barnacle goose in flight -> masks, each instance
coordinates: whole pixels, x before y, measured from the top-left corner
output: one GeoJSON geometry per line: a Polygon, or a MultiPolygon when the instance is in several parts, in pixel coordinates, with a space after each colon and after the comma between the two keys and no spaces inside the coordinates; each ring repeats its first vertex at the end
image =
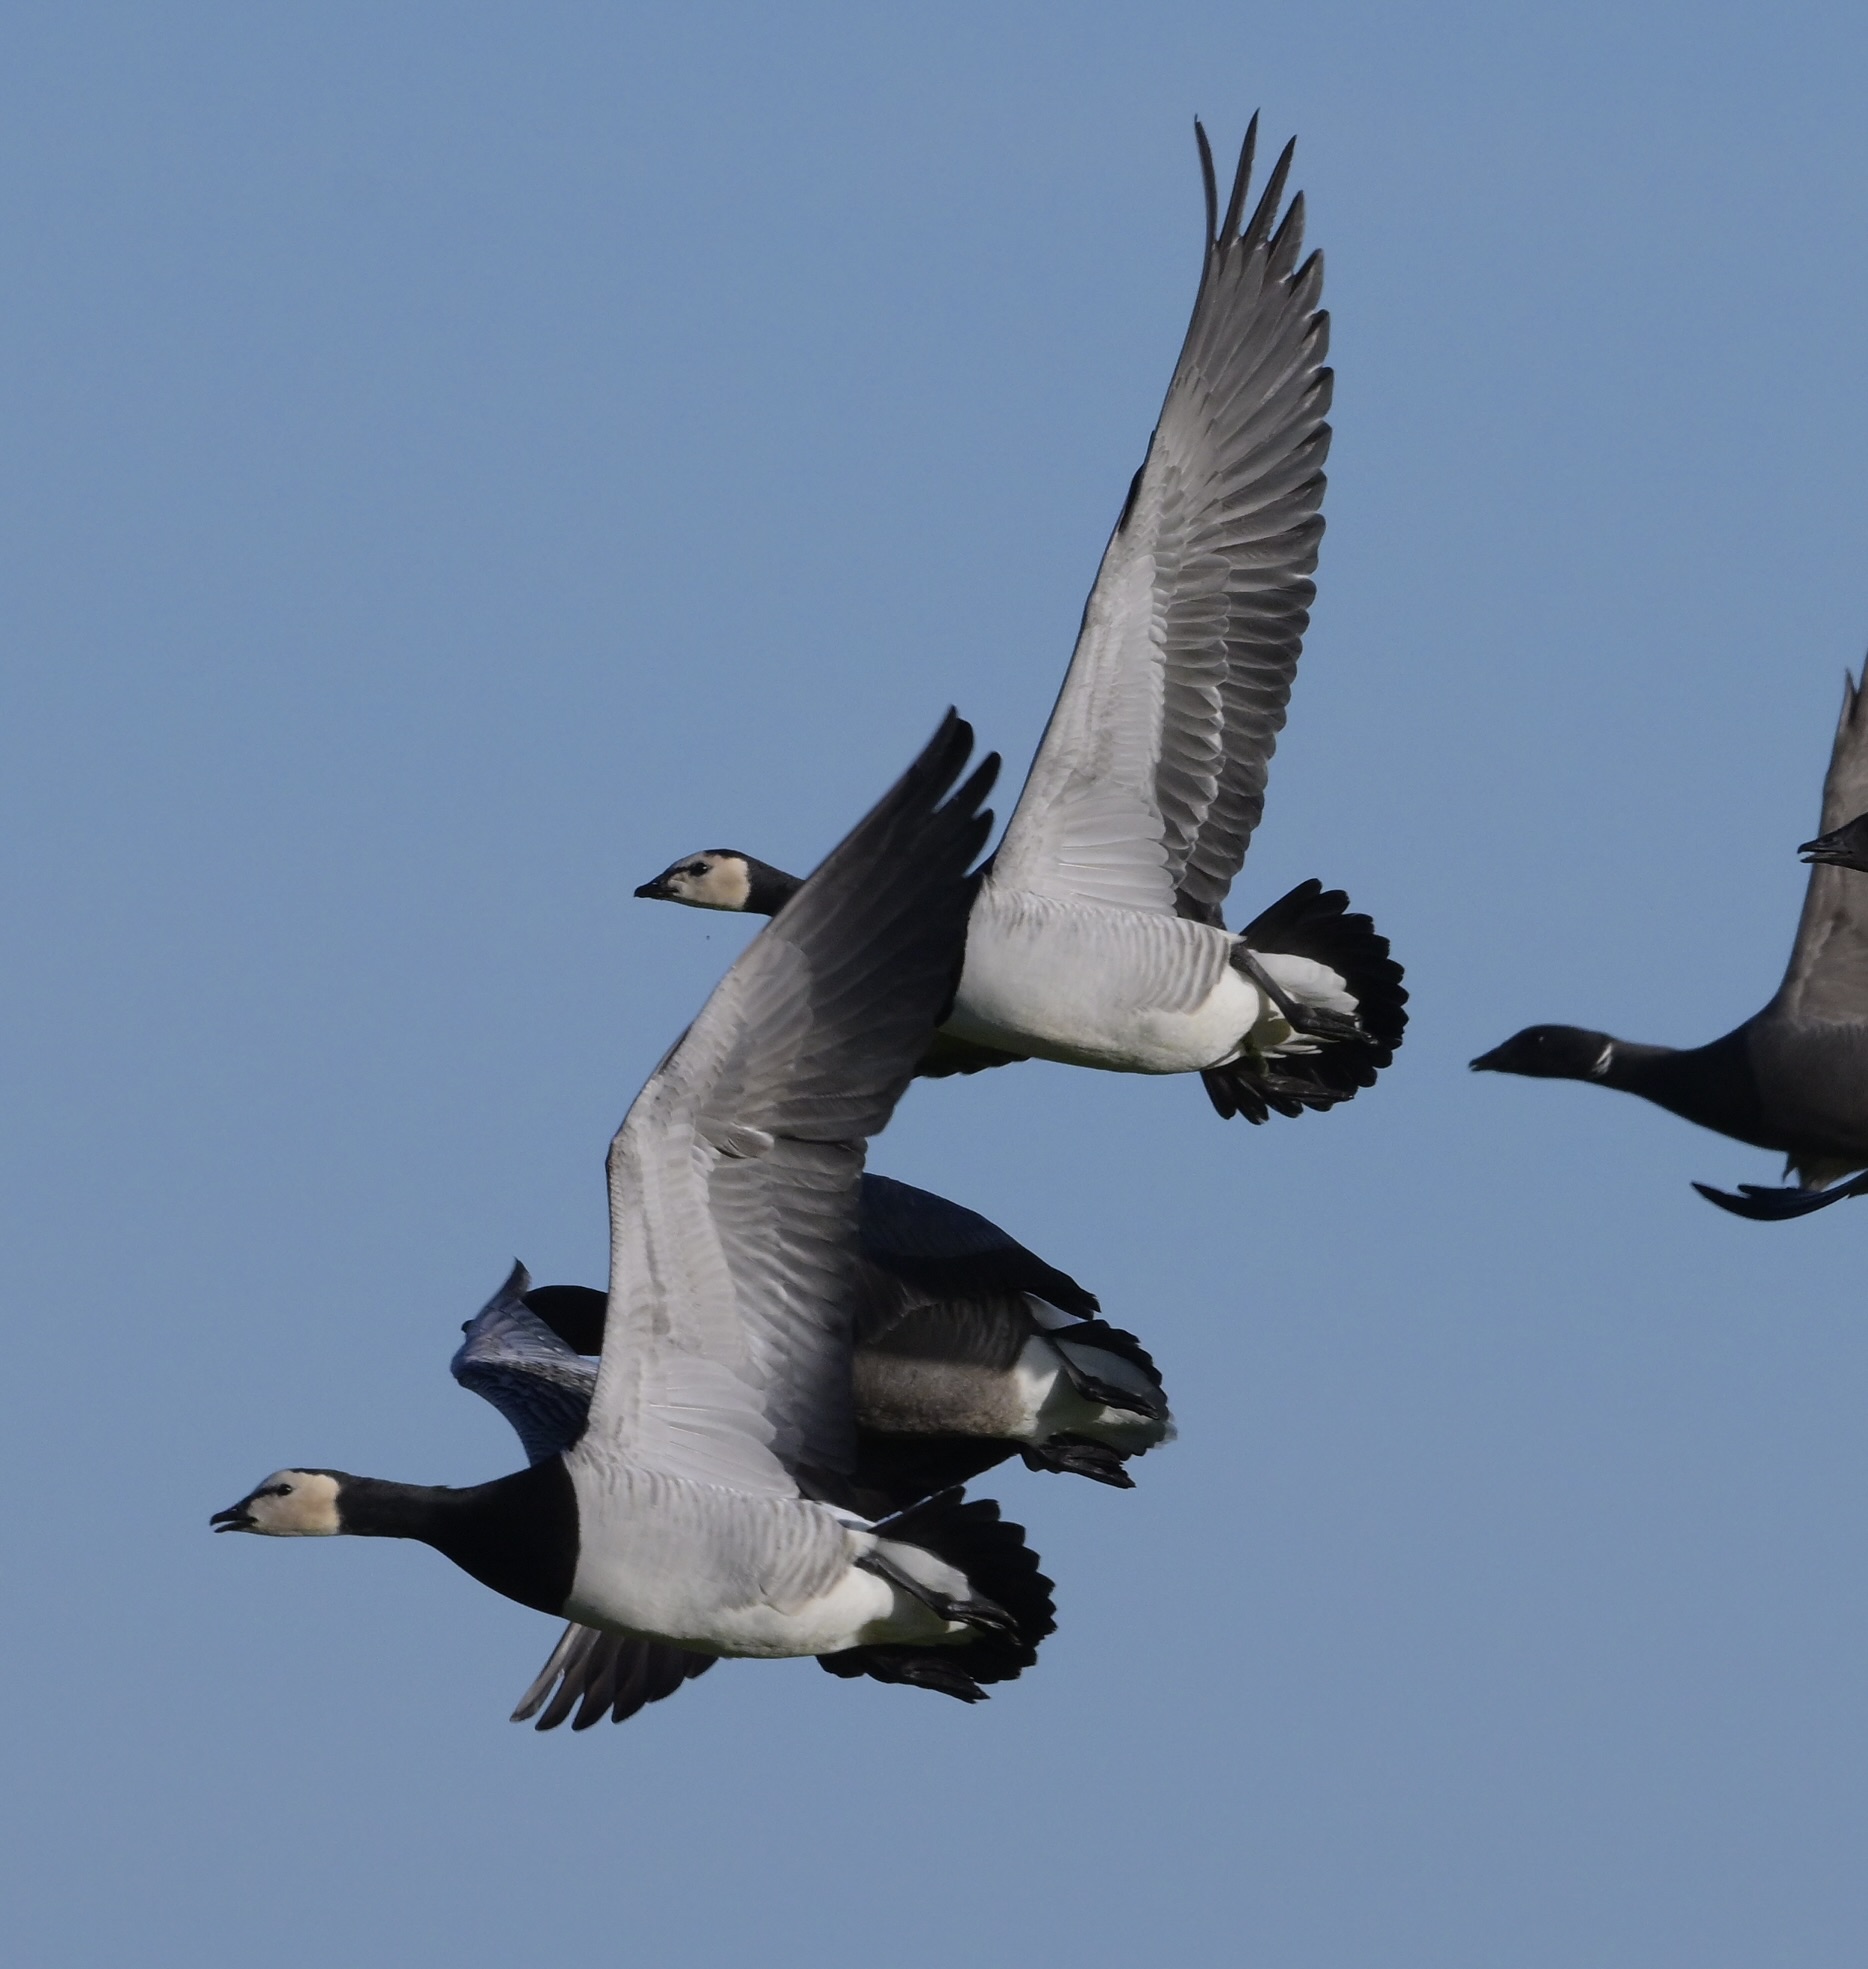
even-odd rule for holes
{"type": "MultiPolygon", "coordinates": [[[[1033,1056],[1120,1072],[1201,1073],[1216,1110],[1255,1121],[1329,1107],[1371,1084],[1403,1038],[1405,993],[1386,941],[1340,892],[1305,881],[1234,936],[1224,928],[1223,905],[1257,824],[1314,594],[1331,390],[1320,254],[1302,260],[1303,194],[1280,213],[1294,145],[1287,145],[1247,217],[1257,118],[1249,128],[1222,217],[1206,134],[1196,125],[1207,213],[1204,266],[1189,329],[1142,468],[1136,473],[1086,606],[1075,653],[1028,779],[971,913],[960,991],[922,1072],[959,1073],[1033,1056]]],[[[635,894],[711,908],[774,912],[797,887],[794,877],[735,850],[684,856],[635,894]]]]}
{"type": "MultiPolygon", "coordinates": [[[[955,792],[973,743],[970,729],[951,712],[921,757],[742,954],[631,1106],[608,1154],[612,1258],[608,1318],[588,1422],[572,1446],[509,1476],[465,1490],[409,1485],[314,1469],[282,1469],[212,1520],[216,1528],[285,1536],[357,1533],[423,1540],[503,1595],[586,1626],[696,1657],[840,1655],[846,1672],[943,1688],[971,1699],[1030,1665],[1054,1621],[1048,1586],[1018,1528],[951,1490],[877,1523],[844,1504],[857,1463],[851,1354],[858,1285],[858,1196],[867,1139],[887,1123],[952,989],[997,760],[989,756],[955,792]]],[[[644,1675],[666,1680],[668,1655],[653,1654],[644,1675]]]]}
{"type": "MultiPolygon", "coordinates": [[[[980,1216],[908,1185],[865,1175],[859,1204],[863,1257],[854,1356],[857,1449],[851,1500],[872,1517],[891,1516],[1020,1452],[1033,1468],[1074,1472],[1127,1487],[1123,1461],[1166,1439],[1172,1428],[1159,1378],[1137,1341],[1100,1321],[1095,1298],[980,1216]]],[[[533,1463],[567,1451],[586,1424],[607,1310],[607,1295],[582,1287],[534,1287],[518,1265],[465,1330],[450,1371],[507,1417],[533,1463]]],[[[513,1715],[548,1730],[575,1714],[572,1729],[588,1728],[608,1714],[620,1722],[706,1666],[709,1659],[572,1624],[513,1715]]],[[[832,1672],[848,1673],[847,1660],[824,1657],[832,1672]]]]}
{"type": "Polygon", "coordinates": [[[1784,1153],[1796,1188],[1741,1184],[1736,1195],[1695,1182],[1699,1194],[1735,1214],[1763,1221],[1803,1216],[1845,1197],[1868,1192],[1868,1144],[1868,884],[1855,884],[1844,855],[1855,839],[1843,821],[1868,806],[1868,692],[1846,678],[1844,700],[1823,790],[1821,838],[1804,846],[1812,868],[1787,973],[1770,1003],[1732,1032],[1694,1050],[1633,1043],[1600,1032],[1559,1025],[1533,1025],[1471,1062],[1472,1069],[1587,1081],[1637,1094],[1691,1121],[1749,1144],[1784,1153]]]}
{"type": "MultiPolygon", "coordinates": [[[[1102,1321],[1097,1297],[978,1214],[911,1185],[865,1173],[859,1192],[860,1255],[852,1356],[858,1459],[852,1482],[880,1512],[966,1481],[1018,1453],[1030,1469],[1076,1473],[1116,1487],[1133,1487],[1124,1464],[1172,1437],[1173,1426],[1161,1377],[1136,1336],[1102,1321]]],[[[472,1323],[454,1362],[455,1376],[505,1410],[503,1378],[509,1363],[500,1348],[510,1328],[501,1309],[520,1299],[519,1328],[553,1335],[551,1347],[514,1363],[524,1387],[541,1357],[552,1361],[551,1383],[589,1389],[607,1318],[607,1294],[584,1286],[533,1286],[521,1266],[472,1323]]]]}

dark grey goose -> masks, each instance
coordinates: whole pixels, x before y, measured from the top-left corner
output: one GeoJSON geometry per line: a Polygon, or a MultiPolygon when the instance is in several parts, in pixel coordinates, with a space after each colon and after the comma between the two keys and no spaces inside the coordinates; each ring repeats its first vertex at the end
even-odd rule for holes
{"type": "Polygon", "coordinates": [[[1845,678],[1845,695],[1822,793],[1822,827],[1830,832],[1804,848],[1813,865],[1785,979],[1767,1005],[1731,1033],[1698,1048],[1684,1049],[1625,1041],[1597,1031],[1557,1025],[1531,1026],[1470,1063],[1474,1070],[1579,1080],[1634,1093],[1711,1130],[1784,1155],[1794,1188],[1741,1184],[1735,1194],[1695,1182],[1699,1194],[1739,1216],[1768,1221],[1796,1218],[1868,1189],[1868,1094],[1868,890],[1825,845],[1868,805],[1868,714],[1861,685],[1845,678]]]}

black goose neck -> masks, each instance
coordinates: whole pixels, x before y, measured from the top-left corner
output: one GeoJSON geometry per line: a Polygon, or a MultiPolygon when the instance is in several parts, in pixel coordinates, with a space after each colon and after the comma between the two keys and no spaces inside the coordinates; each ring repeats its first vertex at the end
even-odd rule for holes
{"type": "Polygon", "coordinates": [[[1684,1049],[1612,1041],[1606,1071],[1600,1076],[1606,1084],[1630,1092],[1686,1119],[1740,1139],[1757,1139],[1762,1123],[1761,1101],[1746,1041],[1744,1026],[1698,1048],[1684,1049]]]}
{"type": "Polygon", "coordinates": [[[1675,1074],[1674,1063],[1685,1057],[1678,1048],[1612,1039],[1606,1041],[1600,1058],[1584,1077],[1596,1080],[1607,1086],[1656,1099],[1654,1090],[1669,1085],[1675,1074]]]}
{"type": "Polygon", "coordinates": [[[745,906],[746,912],[769,916],[775,916],[803,885],[801,879],[763,862],[747,857],[748,892],[745,906]]]}
{"type": "Polygon", "coordinates": [[[562,1460],[555,1456],[519,1472],[473,1487],[420,1486],[369,1478],[343,1477],[338,1504],[342,1530],[353,1535],[407,1538],[432,1546],[483,1584],[520,1603],[551,1614],[560,1614],[570,1593],[577,1563],[578,1533],[575,1493],[562,1460]]]}

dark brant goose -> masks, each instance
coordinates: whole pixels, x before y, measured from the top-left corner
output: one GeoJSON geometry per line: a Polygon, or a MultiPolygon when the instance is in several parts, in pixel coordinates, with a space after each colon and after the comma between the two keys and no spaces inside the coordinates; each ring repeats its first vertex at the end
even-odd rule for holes
{"type": "MultiPolygon", "coordinates": [[[[921,757],[740,957],[632,1105],[609,1151],[612,1275],[602,1354],[587,1422],[573,1444],[497,1481],[462,1490],[384,1482],[328,1470],[282,1469],[212,1520],[216,1528],[288,1537],[352,1533],[420,1539],[505,1596],[584,1626],[696,1657],[842,1655],[842,1671],[938,1688],[972,1701],[1029,1665],[1054,1622],[1049,1589],[1018,1528],[951,1490],[877,1523],[843,1503],[858,1465],[851,1361],[860,1264],[859,1190],[867,1139],[887,1122],[951,992],[990,816],[981,810],[998,762],[990,757],[955,791],[972,748],[971,730],[951,712],[921,757]]],[[[669,1674],[666,1654],[643,1657],[648,1700],[669,1674]]]]}
{"type": "Polygon", "coordinates": [[[1776,994],[1762,1010],[1724,1037],[1693,1050],[1638,1044],[1570,1026],[1534,1025],[1471,1062],[1472,1069],[1588,1081],[1637,1094],[1694,1122],[1741,1141],[1784,1153],[1799,1186],[1782,1188],[1742,1184],[1735,1195],[1695,1182],[1699,1193],[1733,1213],[1766,1222],[1798,1217],[1868,1189],[1858,1172],[1868,1169],[1868,885],[1854,882],[1847,858],[1859,839],[1843,821],[1868,806],[1868,715],[1861,686],[1845,678],[1845,696],[1824,787],[1821,824],[1829,831],[1802,850],[1813,864],[1789,966],[1776,994]]]}
{"type": "MultiPolygon", "coordinates": [[[[969,918],[964,974],[923,1073],[968,1072],[1034,1056],[1120,1073],[1199,1073],[1218,1113],[1254,1121],[1329,1108],[1371,1085],[1403,1039],[1406,995],[1387,943],[1341,892],[1308,880],[1232,934],[1223,909],[1256,827],[1314,596],[1332,386],[1320,255],[1303,256],[1303,194],[1282,210],[1293,148],[1287,144],[1255,205],[1247,204],[1258,123],[1253,119],[1222,216],[1207,137],[1196,127],[1206,206],[1205,254],[1192,317],[1157,425],[1108,543],[1053,716],[969,918]]],[[[707,851],[680,859],[636,894],[718,909],[772,913],[797,886],[784,872],[738,851],[707,851]]]]}

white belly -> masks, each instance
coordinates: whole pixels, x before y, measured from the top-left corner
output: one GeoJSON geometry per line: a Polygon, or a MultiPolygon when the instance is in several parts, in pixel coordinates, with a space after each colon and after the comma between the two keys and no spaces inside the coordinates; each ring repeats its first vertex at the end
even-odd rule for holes
{"type": "Polygon", "coordinates": [[[969,923],[964,970],[946,1030],[963,1039],[1009,1051],[1110,1070],[1146,1073],[1193,1072],[1233,1058],[1270,1009],[1256,987],[1230,966],[1233,939],[1222,930],[1155,913],[1058,903],[1046,898],[1002,893],[985,886],[969,923]]]}
{"type": "Polygon", "coordinates": [[[565,1616],[586,1625],[724,1656],[777,1657],[825,1654],[868,1643],[939,1640],[964,1632],[882,1577],[855,1564],[879,1542],[872,1533],[846,1525],[827,1507],[799,1498],[756,1497],[660,1475],[574,1451],[567,1459],[579,1505],[579,1558],[565,1616]]]}
{"type": "MultiPolygon", "coordinates": [[[[578,1584],[565,1608],[566,1617],[588,1625],[730,1657],[777,1658],[833,1653],[871,1641],[903,1639],[897,1605],[904,1597],[886,1579],[851,1565],[827,1590],[798,1605],[780,1607],[761,1600],[703,1609],[690,1605],[674,1614],[645,1600],[629,1581],[604,1576],[601,1568],[579,1567],[578,1584]]],[[[907,1624],[940,1632],[945,1628],[930,1615],[907,1624]]]]}

